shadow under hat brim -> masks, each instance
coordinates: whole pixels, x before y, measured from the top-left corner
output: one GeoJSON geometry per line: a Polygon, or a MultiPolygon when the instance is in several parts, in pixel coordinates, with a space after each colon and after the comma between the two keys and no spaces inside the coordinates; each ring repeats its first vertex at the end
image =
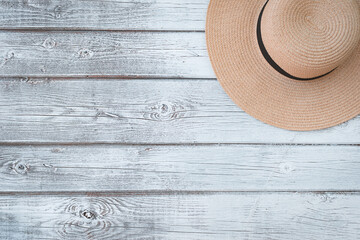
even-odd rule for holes
{"type": "Polygon", "coordinates": [[[288,78],[277,71],[267,62],[260,50],[256,32],[259,15],[267,0],[211,0],[208,8],[206,28],[206,36],[208,51],[212,65],[218,80],[230,98],[246,112],[257,119],[271,125],[284,129],[300,131],[314,130],[328,128],[350,120],[360,114],[360,44],[346,62],[327,75],[318,79],[309,81],[300,81],[288,78]]]}

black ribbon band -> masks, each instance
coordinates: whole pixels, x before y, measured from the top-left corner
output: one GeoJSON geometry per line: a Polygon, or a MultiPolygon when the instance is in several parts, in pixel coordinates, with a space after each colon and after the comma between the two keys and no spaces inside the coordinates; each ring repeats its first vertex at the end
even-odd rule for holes
{"type": "Polygon", "coordinates": [[[260,13],[257,25],[257,36],[258,44],[260,48],[262,54],[269,64],[277,71],[281,74],[287,77],[295,80],[306,81],[318,79],[329,74],[335,70],[335,69],[323,75],[311,78],[301,78],[293,76],[281,68],[271,57],[265,47],[263,41],[261,31],[261,24],[263,13],[267,4],[270,1],[268,0],[265,4],[260,13]]]}

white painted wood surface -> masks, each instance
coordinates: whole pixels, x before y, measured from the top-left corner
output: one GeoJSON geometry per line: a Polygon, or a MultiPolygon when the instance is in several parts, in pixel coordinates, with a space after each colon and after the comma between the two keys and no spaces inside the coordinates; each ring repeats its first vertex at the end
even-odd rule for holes
{"type": "Polygon", "coordinates": [[[360,144],[360,118],[330,129],[310,132],[292,132],[269,126],[249,116],[234,104],[224,92],[217,80],[157,80],[81,79],[77,80],[13,79],[0,79],[0,142],[5,143],[113,143],[157,144],[168,143],[175,144],[184,143],[188,144],[199,143],[238,143],[293,144],[297,143],[306,144],[360,144]]]}
{"type": "Polygon", "coordinates": [[[168,195],[155,196],[143,194],[135,196],[107,196],[99,195],[95,197],[79,196],[45,195],[24,197],[20,196],[0,196],[0,239],[89,239],[93,240],[122,239],[248,239],[261,240],[266,239],[289,240],[317,239],[336,240],[342,239],[357,240],[359,235],[360,215],[360,209],[358,205],[360,198],[358,194],[333,194],[329,193],[311,194],[285,193],[263,193],[233,194],[220,193],[212,194],[168,195]]]}
{"type": "Polygon", "coordinates": [[[139,30],[170,31],[203,31],[205,27],[206,12],[209,0],[183,0],[179,1],[169,0],[70,0],[1,0],[0,5],[0,28],[5,29],[56,29],[60,30],[67,29],[106,30],[139,30]]]}
{"type": "Polygon", "coordinates": [[[206,49],[205,33],[201,32],[118,32],[96,31],[57,32],[45,31],[1,31],[0,36],[0,76],[44,76],[71,77],[75,76],[82,77],[92,76],[115,77],[147,77],[196,78],[215,78],[206,49]]]}
{"type": "Polygon", "coordinates": [[[291,132],[268,126],[250,117],[233,104],[220,87],[211,68],[206,49],[204,28],[208,0],[1,0],[0,5],[0,240],[41,239],[248,239],[289,239],[300,240],[357,239],[360,235],[359,187],[360,131],[360,117],[334,128],[310,132],[291,132]]]}
{"type": "Polygon", "coordinates": [[[360,190],[359,174],[360,170],[360,152],[358,146],[321,146],[261,145],[181,146],[123,146],[113,145],[63,146],[0,146],[0,191],[28,192],[55,191],[65,192],[88,191],[108,191],[112,192],[133,191],[243,191],[355,191],[360,190]]]}

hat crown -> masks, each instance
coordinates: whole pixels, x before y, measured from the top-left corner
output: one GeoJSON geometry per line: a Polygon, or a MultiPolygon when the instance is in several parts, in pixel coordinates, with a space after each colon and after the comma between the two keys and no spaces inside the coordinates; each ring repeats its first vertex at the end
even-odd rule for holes
{"type": "Polygon", "coordinates": [[[312,78],[326,74],[338,67],[347,59],[359,44],[360,36],[360,12],[358,4],[356,0],[269,0],[264,10],[261,25],[261,31],[264,45],[270,56],[278,66],[291,75],[300,78],[312,78]]]}

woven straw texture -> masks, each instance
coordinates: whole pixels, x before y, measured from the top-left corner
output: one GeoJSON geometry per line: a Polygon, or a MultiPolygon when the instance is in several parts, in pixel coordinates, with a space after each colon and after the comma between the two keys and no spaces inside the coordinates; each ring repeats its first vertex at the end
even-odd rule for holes
{"type": "Polygon", "coordinates": [[[256,33],[259,16],[267,0],[211,0],[208,9],[206,32],[208,51],[216,75],[223,88],[233,101],[249,114],[257,119],[274,126],[290,130],[302,131],[322,129],[334,126],[347,121],[360,114],[360,12],[359,8],[360,0],[281,0],[270,0],[265,8],[262,21],[262,32],[264,44],[270,55],[281,68],[294,76],[305,78],[309,78],[321,75],[335,69],[329,74],[316,80],[300,81],[289,78],[276,71],[266,60],[260,50],[256,33]]]}

